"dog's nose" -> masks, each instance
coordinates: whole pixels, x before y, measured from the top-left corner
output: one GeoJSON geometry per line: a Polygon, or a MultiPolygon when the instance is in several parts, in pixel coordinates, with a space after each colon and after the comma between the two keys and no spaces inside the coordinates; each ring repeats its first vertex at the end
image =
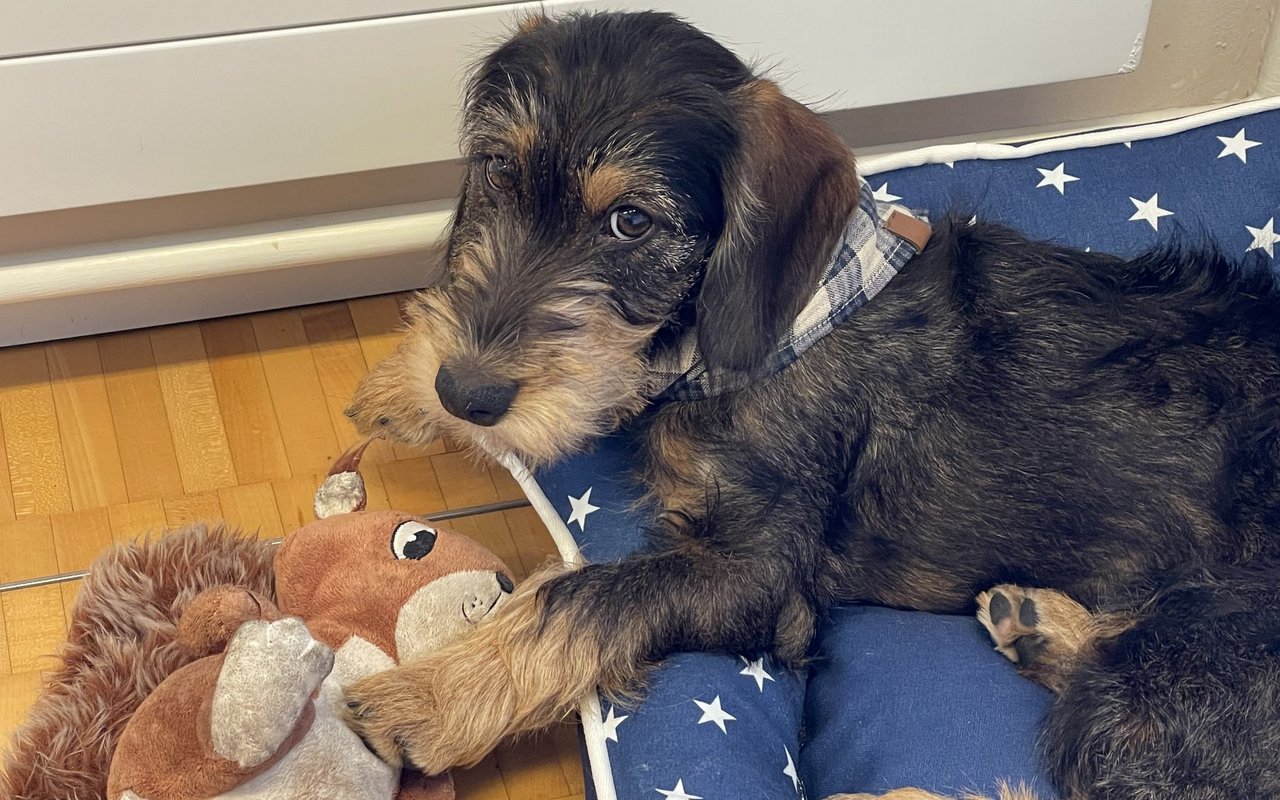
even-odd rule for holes
{"type": "Polygon", "coordinates": [[[436,376],[435,387],[443,407],[454,416],[477,425],[486,427],[494,425],[507,413],[518,391],[518,384],[513,381],[494,380],[491,376],[464,374],[460,375],[446,365],[441,365],[436,376]]]}
{"type": "Polygon", "coordinates": [[[502,592],[510,595],[514,589],[514,585],[511,579],[506,575],[501,572],[497,572],[496,576],[499,587],[502,592]]]}

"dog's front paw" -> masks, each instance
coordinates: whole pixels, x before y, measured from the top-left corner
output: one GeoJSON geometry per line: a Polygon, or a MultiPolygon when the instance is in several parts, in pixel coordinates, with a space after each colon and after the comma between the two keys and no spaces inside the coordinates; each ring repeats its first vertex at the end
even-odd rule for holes
{"type": "Polygon", "coordinates": [[[430,775],[439,774],[454,765],[440,738],[436,725],[438,717],[437,705],[429,683],[420,679],[412,668],[399,667],[363,679],[346,688],[346,720],[349,727],[362,738],[368,748],[389,764],[396,766],[410,766],[430,775]]]}

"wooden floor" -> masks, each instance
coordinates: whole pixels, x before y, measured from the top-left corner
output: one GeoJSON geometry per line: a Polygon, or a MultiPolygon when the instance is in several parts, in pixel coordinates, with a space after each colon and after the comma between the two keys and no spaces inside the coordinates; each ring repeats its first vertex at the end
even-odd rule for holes
{"type": "MultiPolygon", "coordinates": [[[[399,311],[396,297],[388,296],[0,351],[0,583],[83,569],[101,549],[144,533],[200,519],[224,519],[269,538],[278,536],[312,519],[311,497],[333,458],[358,438],[342,411],[364,371],[395,346],[399,311]]],[[[419,452],[377,444],[366,455],[363,472],[369,487],[370,506],[429,512],[521,497],[518,488],[502,470],[474,464],[442,442],[419,452]]],[[[0,593],[0,740],[5,743],[39,690],[41,672],[52,665],[77,588],[75,583],[0,593]]],[[[455,773],[460,800],[552,800],[582,796],[584,790],[575,733],[568,728],[502,750],[474,769],[455,773]]],[[[449,523],[494,550],[520,577],[545,561],[555,547],[532,510],[518,509],[449,523]]]]}

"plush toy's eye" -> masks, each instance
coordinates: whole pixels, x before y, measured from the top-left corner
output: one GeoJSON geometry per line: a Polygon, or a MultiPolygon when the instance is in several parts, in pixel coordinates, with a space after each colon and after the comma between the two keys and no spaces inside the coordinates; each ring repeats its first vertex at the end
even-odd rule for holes
{"type": "Polygon", "coordinates": [[[393,553],[397,559],[409,559],[418,560],[428,555],[434,547],[437,537],[435,529],[429,527],[415,520],[409,520],[398,525],[394,531],[391,544],[393,553]]]}

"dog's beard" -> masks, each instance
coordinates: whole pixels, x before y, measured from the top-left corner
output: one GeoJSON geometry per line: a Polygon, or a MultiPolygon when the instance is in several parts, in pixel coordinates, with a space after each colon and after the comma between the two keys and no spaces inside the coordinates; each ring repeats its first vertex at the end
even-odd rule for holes
{"type": "Polygon", "coordinates": [[[490,455],[513,453],[531,465],[551,462],[586,445],[592,439],[612,431],[643,408],[656,389],[646,353],[658,326],[630,324],[607,303],[577,297],[550,310],[559,318],[572,321],[572,330],[521,342],[516,375],[520,388],[508,412],[495,424],[485,428],[457,418],[444,409],[434,387],[435,378],[442,362],[464,354],[470,346],[465,325],[444,290],[429,290],[420,294],[409,308],[409,333],[394,354],[378,365],[362,383],[353,405],[358,426],[367,432],[415,445],[426,445],[442,434],[490,455]]]}

